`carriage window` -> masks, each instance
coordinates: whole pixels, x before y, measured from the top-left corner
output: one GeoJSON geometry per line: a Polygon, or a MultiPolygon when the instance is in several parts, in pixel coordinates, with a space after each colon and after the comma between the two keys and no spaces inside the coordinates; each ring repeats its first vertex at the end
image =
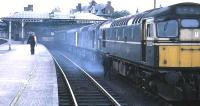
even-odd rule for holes
{"type": "Polygon", "coordinates": [[[102,43],[103,42],[102,46],[105,47],[106,47],[106,41],[105,43],[106,36],[106,32],[107,31],[103,30],[102,35],[102,41],[103,39],[102,43]]]}
{"type": "Polygon", "coordinates": [[[175,20],[167,20],[169,21],[161,22],[157,23],[157,36],[160,37],[177,37],[178,35],[178,22],[175,20]]]}
{"type": "Polygon", "coordinates": [[[195,27],[199,27],[199,21],[195,19],[184,19],[182,20],[181,21],[181,26],[184,27],[190,28],[195,27]]]}
{"type": "Polygon", "coordinates": [[[132,30],[132,28],[131,27],[127,27],[124,31],[124,39],[128,41],[132,39],[132,34],[131,36],[132,30]]]}
{"type": "Polygon", "coordinates": [[[115,37],[117,40],[117,34],[118,30],[116,28],[115,33],[115,37]]]}
{"type": "Polygon", "coordinates": [[[134,30],[133,29],[135,28],[131,28],[131,36],[133,40],[134,38],[134,30]]]}
{"type": "Polygon", "coordinates": [[[93,29],[91,33],[92,43],[92,48],[96,47],[95,46],[95,31],[93,29]]]}
{"type": "Polygon", "coordinates": [[[123,38],[123,29],[121,28],[120,27],[117,31],[117,40],[122,40],[123,38]]]}
{"type": "Polygon", "coordinates": [[[116,40],[117,38],[117,29],[114,29],[113,27],[112,32],[112,40],[116,40]]]}

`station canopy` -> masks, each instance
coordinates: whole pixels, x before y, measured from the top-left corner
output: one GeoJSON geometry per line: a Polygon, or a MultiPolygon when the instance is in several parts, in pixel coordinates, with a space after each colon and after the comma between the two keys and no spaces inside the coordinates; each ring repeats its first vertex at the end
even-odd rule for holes
{"type": "Polygon", "coordinates": [[[69,14],[60,12],[42,13],[39,13],[31,11],[24,11],[22,12],[15,12],[15,13],[10,15],[6,17],[2,17],[1,19],[3,20],[18,19],[41,19],[39,20],[46,19],[55,19],[70,20],[83,20],[98,21],[103,21],[108,20],[102,17],[98,16],[97,16],[91,13],[78,12],[73,14],[69,14]]]}

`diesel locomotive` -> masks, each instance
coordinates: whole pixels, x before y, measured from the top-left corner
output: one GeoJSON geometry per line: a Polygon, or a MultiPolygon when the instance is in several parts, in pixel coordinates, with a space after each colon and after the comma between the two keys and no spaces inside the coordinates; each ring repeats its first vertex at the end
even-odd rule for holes
{"type": "Polygon", "coordinates": [[[66,31],[61,38],[70,49],[76,48],[76,54],[82,57],[94,60],[99,59],[104,53],[109,53],[112,60],[112,69],[116,72],[130,79],[143,88],[155,92],[169,100],[200,100],[200,4],[186,2],[188,3],[181,3],[172,5],[167,7],[157,8],[140,13],[100,23],[90,25],[68,31],[66,31]]]}

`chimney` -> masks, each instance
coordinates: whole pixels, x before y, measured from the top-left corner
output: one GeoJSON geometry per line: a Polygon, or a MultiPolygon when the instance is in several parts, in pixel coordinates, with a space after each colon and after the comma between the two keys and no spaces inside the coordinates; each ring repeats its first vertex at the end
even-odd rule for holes
{"type": "Polygon", "coordinates": [[[28,7],[24,7],[24,11],[33,11],[33,5],[28,5],[28,7]]]}
{"type": "Polygon", "coordinates": [[[28,7],[24,7],[24,11],[28,11],[28,7]]]}
{"type": "Polygon", "coordinates": [[[33,5],[30,5],[29,3],[28,7],[29,11],[33,11],[33,5]]]}
{"type": "Polygon", "coordinates": [[[80,12],[82,11],[81,3],[78,3],[78,6],[76,6],[77,11],[81,11],[80,12]]]}

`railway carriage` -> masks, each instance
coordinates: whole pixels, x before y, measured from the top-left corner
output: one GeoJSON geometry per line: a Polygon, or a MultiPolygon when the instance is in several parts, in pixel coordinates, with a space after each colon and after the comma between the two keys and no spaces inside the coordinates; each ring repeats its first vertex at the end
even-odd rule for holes
{"type": "Polygon", "coordinates": [[[74,29],[67,31],[67,34],[65,36],[68,40],[64,41],[70,43],[70,48],[71,46],[73,50],[73,54],[74,53],[80,57],[86,59],[90,60],[94,62],[99,62],[96,60],[99,60],[101,56],[98,54],[97,50],[99,46],[98,37],[99,33],[98,28],[100,27],[101,23],[96,23],[98,24],[95,24],[84,26],[80,28],[74,29]],[[69,36],[70,35],[72,36],[69,36]],[[71,38],[68,38],[69,37],[71,38]]]}

